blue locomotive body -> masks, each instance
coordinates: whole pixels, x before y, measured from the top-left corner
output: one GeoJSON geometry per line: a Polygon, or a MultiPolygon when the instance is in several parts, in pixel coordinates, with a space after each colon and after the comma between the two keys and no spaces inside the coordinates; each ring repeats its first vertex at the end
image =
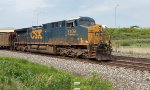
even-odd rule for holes
{"type": "MultiPolygon", "coordinates": [[[[88,58],[96,58],[96,50],[100,45],[100,44],[109,48],[105,42],[105,40],[103,37],[105,34],[101,25],[96,25],[94,19],[87,17],[81,17],[73,19],[55,22],[43,24],[42,26],[34,26],[29,28],[25,28],[16,30],[15,31],[17,34],[14,47],[17,50],[25,51],[40,52],[44,53],[57,54],[61,55],[77,57],[82,56],[88,58]]],[[[108,52],[112,52],[110,51],[105,51],[108,52]]]]}
{"type": "MultiPolygon", "coordinates": [[[[43,26],[34,26],[29,28],[25,28],[16,30],[15,31],[17,34],[17,42],[28,43],[37,43],[41,44],[43,43],[47,43],[55,45],[86,45],[88,42],[88,28],[85,26],[79,25],[79,19],[74,19],[72,20],[67,20],[56,22],[51,23],[43,24],[43,26]]],[[[91,19],[91,22],[93,22],[93,26],[95,24],[93,19],[92,19],[90,18],[85,17],[87,18],[85,18],[81,17],[83,18],[79,18],[83,20],[85,19],[89,19],[89,20],[91,19]]]]}

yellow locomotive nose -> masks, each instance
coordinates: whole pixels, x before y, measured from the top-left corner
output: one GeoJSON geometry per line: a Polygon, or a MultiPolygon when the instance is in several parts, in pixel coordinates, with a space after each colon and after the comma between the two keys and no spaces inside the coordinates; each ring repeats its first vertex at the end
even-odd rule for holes
{"type": "Polygon", "coordinates": [[[101,42],[99,41],[103,41],[103,37],[102,39],[103,34],[103,30],[102,26],[97,24],[97,25],[92,26],[88,27],[88,38],[89,44],[97,44],[101,42]]]}

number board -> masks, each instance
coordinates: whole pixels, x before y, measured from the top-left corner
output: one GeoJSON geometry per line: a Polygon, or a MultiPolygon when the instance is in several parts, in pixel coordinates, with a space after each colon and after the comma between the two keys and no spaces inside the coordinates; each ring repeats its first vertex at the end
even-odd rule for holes
{"type": "Polygon", "coordinates": [[[76,36],[76,30],[74,29],[69,29],[68,32],[68,36],[76,36]]]}

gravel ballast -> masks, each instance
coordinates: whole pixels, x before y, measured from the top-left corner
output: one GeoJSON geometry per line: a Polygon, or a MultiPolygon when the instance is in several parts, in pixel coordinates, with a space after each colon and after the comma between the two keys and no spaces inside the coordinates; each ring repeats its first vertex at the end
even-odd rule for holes
{"type": "Polygon", "coordinates": [[[141,71],[137,70],[137,71],[130,69],[126,69],[122,67],[117,68],[119,67],[104,65],[94,64],[82,62],[76,61],[69,59],[71,60],[66,60],[64,59],[47,56],[38,55],[34,54],[29,54],[25,53],[15,52],[10,51],[0,50],[0,56],[14,57],[21,58],[25,59],[29,61],[34,62],[45,65],[50,66],[52,66],[58,69],[61,69],[81,75],[85,76],[89,75],[94,72],[95,73],[97,73],[103,77],[103,78],[108,80],[112,82],[114,86],[117,90],[150,90],[150,73],[146,71],[141,71]]]}

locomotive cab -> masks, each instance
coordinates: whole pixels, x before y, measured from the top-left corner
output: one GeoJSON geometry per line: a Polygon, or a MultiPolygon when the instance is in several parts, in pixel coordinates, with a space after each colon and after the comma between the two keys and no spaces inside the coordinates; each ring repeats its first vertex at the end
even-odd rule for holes
{"type": "Polygon", "coordinates": [[[96,24],[94,19],[90,18],[83,18],[79,19],[79,24],[83,26],[87,27],[88,31],[88,40],[89,56],[91,58],[96,58],[98,60],[110,60],[111,58],[112,47],[111,46],[110,36],[106,34],[105,29],[101,26],[103,25],[100,25],[96,24]]]}
{"type": "Polygon", "coordinates": [[[104,29],[101,25],[96,24],[94,19],[87,17],[81,17],[77,19],[72,19],[67,21],[68,35],[70,41],[71,39],[73,40],[71,42],[75,42],[76,43],[75,41],[77,41],[79,45],[86,46],[87,46],[88,54],[88,58],[96,58],[98,60],[110,60],[111,58],[111,53],[112,49],[111,45],[110,36],[106,34],[105,30],[104,29]],[[77,39],[78,37],[78,41],[77,39]],[[73,38],[75,39],[73,39],[72,38],[73,38]]]}

